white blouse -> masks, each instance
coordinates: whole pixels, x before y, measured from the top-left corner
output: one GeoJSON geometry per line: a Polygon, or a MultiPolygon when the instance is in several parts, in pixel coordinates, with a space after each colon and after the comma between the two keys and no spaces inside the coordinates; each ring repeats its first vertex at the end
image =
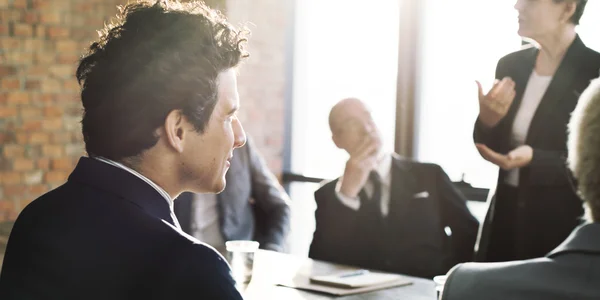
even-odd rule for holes
{"type": "MultiPolygon", "coordinates": [[[[511,141],[513,149],[517,147],[525,144],[527,133],[534,115],[551,81],[554,76],[540,76],[534,70],[531,74],[524,93],[521,103],[514,120],[512,128],[511,141]]],[[[515,169],[508,171],[506,178],[505,179],[505,183],[512,186],[517,187],[519,183],[519,173],[520,169],[515,169]]]]}

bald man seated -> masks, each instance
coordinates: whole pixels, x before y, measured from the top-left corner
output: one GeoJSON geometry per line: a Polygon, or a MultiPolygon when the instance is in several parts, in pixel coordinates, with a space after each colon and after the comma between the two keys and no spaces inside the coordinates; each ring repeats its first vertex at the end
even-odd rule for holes
{"type": "Polygon", "coordinates": [[[337,147],[346,151],[350,156],[346,164],[343,176],[338,179],[325,183],[315,192],[316,210],[316,228],[309,254],[311,258],[379,270],[427,278],[445,273],[457,263],[471,260],[479,224],[467,208],[464,196],[456,189],[440,166],[412,161],[382,150],[381,135],[367,107],[360,100],[352,98],[340,101],[331,109],[329,121],[333,141],[337,147]]]}

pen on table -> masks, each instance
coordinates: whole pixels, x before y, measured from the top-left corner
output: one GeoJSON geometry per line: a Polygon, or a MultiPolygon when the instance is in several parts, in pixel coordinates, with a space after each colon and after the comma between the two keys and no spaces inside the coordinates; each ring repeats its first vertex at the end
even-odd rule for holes
{"type": "Polygon", "coordinates": [[[343,274],[339,276],[341,278],[357,276],[369,273],[369,271],[364,269],[360,270],[359,270],[352,272],[343,274]]]}

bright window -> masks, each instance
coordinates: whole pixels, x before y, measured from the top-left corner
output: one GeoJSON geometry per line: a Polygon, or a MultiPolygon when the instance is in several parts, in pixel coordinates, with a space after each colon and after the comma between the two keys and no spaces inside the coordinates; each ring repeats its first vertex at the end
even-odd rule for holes
{"type": "MultiPolygon", "coordinates": [[[[396,84],[398,45],[398,1],[383,0],[363,1],[333,0],[296,0],[296,23],[294,57],[294,82],[291,163],[291,171],[302,175],[331,179],[340,176],[348,156],[345,152],[336,148],[332,141],[328,123],[328,115],[331,108],[336,102],[346,97],[358,97],[369,105],[384,137],[385,148],[393,152],[394,143],[396,84]]],[[[318,185],[298,183],[290,185],[290,193],[295,205],[292,218],[291,248],[297,254],[306,254],[314,228],[314,192],[318,185]]]]}
{"type": "MultiPolygon", "coordinates": [[[[454,181],[460,180],[464,174],[465,180],[478,187],[494,187],[497,177],[497,168],[480,157],[472,142],[472,130],[478,111],[476,79],[482,82],[486,91],[492,86],[497,62],[502,56],[521,48],[521,40],[517,33],[518,26],[517,13],[513,8],[515,1],[497,0],[468,0],[458,1],[436,0],[425,0],[421,52],[421,74],[416,117],[417,136],[415,153],[419,160],[439,163],[454,181]]],[[[600,50],[600,35],[596,32],[600,25],[600,1],[589,1],[578,31],[588,47],[600,50]]]]}
{"type": "Polygon", "coordinates": [[[600,1],[594,0],[596,1],[588,1],[584,14],[580,22],[580,26],[578,28],[578,32],[586,45],[587,46],[597,51],[600,51],[600,35],[598,34],[598,30],[600,27],[600,1]]]}
{"type": "Polygon", "coordinates": [[[490,187],[494,185],[497,177],[497,168],[482,159],[473,145],[472,138],[473,125],[478,113],[477,87],[474,80],[481,81],[485,89],[489,89],[493,83],[496,64],[499,58],[521,47],[521,40],[517,34],[517,13],[513,8],[514,2],[503,0],[468,0],[458,1],[436,0],[425,0],[423,13],[421,54],[420,84],[417,101],[416,126],[417,136],[415,152],[418,160],[437,163],[443,167],[453,181],[460,181],[463,175],[465,180],[478,187],[490,187]]]}

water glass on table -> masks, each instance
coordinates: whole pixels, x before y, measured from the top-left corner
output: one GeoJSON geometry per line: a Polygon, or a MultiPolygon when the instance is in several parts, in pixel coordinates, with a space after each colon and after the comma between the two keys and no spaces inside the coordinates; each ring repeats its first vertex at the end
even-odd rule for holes
{"type": "Polygon", "coordinates": [[[255,241],[241,240],[234,241],[226,241],[227,258],[231,268],[233,279],[239,284],[244,284],[250,282],[252,278],[254,254],[259,248],[259,243],[255,241]]]}

